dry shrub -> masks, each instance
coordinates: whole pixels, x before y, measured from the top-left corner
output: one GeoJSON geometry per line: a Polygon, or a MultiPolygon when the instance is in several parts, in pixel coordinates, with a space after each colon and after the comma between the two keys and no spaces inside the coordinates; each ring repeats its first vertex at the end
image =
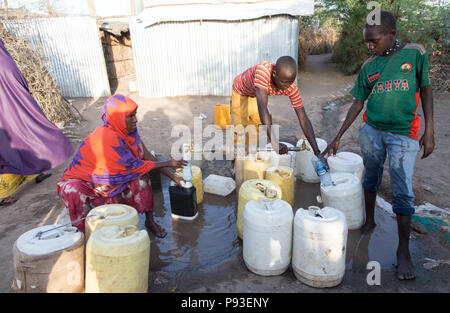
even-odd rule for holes
{"type": "Polygon", "coordinates": [[[307,47],[305,39],[301,36],[299,36],[298,45],[298,68],[299,70],[303,70],[305,69],[307,56],[308,54],[307,47]]]}
{"type": "Polygon", "coordinates": [[[437,64],[433,66],[432,66],[430,70],[429,71],[430,80],[432,85],[432,88],[434,92],[450,92],[450,86],[448,74],[450,70],[450,68],[449,64],[437,64]]]}
{"type": "Polygon", "coordinates": [[[312,29],[308,28],[303,29],[300,33],[300,37],[303,37],[306,43],[308,54],[313,55],[331,53],[333,48],[335,44],[338,39],[338,34],[336,30],[330,26],[326,28],[321,28],[317,30],[312,29]]]}
{"type": "Polygon", "coordinates": [[[71,106],[68,101],[61,96],[60,91],[54,78],[43,61],[42,52],[31,44],[28,39],[15,37],[9,34],[5,29],[3,23],[0,22],[0,37],[3,41],[7,50],[15,61],[28,83],[30,93],[37,102],[48,119],[53,123],[64,123],[79,122],[81,117],[74,107],[71,106]]]}
{"type": "Polygon", "coordinates": [[[450,83],[449,79],[450,65],[450,57],[449,55],[450,51],[450,47],[446,46],[439,50],[439,53],[433,53],[430,59],[430,64],[429,75],[432,86],[433,92],[450,92],[450,83]]]}

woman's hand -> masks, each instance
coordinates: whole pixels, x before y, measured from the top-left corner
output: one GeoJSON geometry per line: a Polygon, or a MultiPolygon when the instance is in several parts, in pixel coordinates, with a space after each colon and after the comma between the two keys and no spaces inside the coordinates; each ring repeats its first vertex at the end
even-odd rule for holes
{"type": "Polygon", "coordinates": [[[183,160],[179,160],[171,159],[169,162],[169,167],[173,167],[177,168],[186,166],[188,165],[188,161],[183,160]]]}
{"type": "Polygon", "coordinates": [[[174,175],[173,175],[169,178],[173,179],[171,180],[174,181],[178,186],[183,187],[182,183],[185,183],[185,180],[181,177],[174,175]]]}
{"type": "Polygon", "coordinates": [[[154,169],[161,169],[161,172],[170,177],[170,171],[163,169],[167,167],[171,167],[178,168],[183,167],[188,165],[188,162],[183,160],[179,160],[171,159],[167,161],[158,161],[154,162],[154,169]]]}

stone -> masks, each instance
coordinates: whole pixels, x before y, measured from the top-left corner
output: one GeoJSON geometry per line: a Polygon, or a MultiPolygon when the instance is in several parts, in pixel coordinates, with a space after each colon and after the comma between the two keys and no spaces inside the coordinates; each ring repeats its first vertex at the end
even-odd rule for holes
{"type": "Polygon", "coordinates": [[[427,234],[428,232],[428,231],[425,226],[421,223],[417,221],[411,221],[411,229],[420,234],[427,234]]]}

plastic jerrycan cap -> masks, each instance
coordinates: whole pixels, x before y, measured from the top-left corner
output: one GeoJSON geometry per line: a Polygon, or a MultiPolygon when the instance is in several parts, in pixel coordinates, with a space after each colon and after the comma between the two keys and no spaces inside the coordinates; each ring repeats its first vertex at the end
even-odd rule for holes
{"type": "Polygon", "coordinates": [[[273,210],[272,201],[274,200],[265,199],[261,199],[260,202],[264,205],[264,209],[268,212],[272,212],[273,210]]]}
{"type": "Polygon", "coordinates": [[[277,190],[269,188],[265,189],[264,193],[266,197],[272,199],[277,197],[277,190]]]}
{"type": "Polygon", "coordinates": [[[187,182],[181,181],[181,183],[182,187],[186,188],[190,188],[194,185],[190,182],[187,182]]]}
{"type": "Polygon", "coordinates": [[[323,218],[322,214],[321,216],[321,211],[320,207],[316,206],[309,206],[307,210],[308,211],[313,214],[314,214],[315,217],[318,217],[323,218]]]}

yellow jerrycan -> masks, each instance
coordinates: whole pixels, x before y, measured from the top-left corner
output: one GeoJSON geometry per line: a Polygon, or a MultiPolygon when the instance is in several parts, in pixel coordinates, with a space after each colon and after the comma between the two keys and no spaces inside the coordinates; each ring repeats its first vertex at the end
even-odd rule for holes
{"type": "Polygon", "coordinates": [[[94,231],[91,235],[86,246],[86,262],[85,293],[145,293],[148,289],[148,281],[150,250],[150,240],[146,230],[139,231],[135,225],[123,226],[112,225],[100,228],[94,231]]]}
{"type": "Polygon", "coordinates": [[[229,126],[231,122],[231,118],[230,105],[228,104],[216,104],[214,108],[214,125],[220,129],[225,130],[228,124],[229,126]]]}
{"type": "Polygon", "coordinates": [[[265,172],[267,168],[271,167],[271,162],[270,153],[266,152],[259,152],[247,155],[244,160],[244,171],[243,180],[245,181],[253,179],[264,179],[265,172]]]}
{"type": "Polygon", "coordinates": [[[295,180],[294,171],[291,167],[285,166],[279,166],[277,167],[271,167],[266,170],[265,175],[265,179],[272,181],[278,184],[282,191],[282,200],[287,201],[292,207],[294,204],[294,186],[295,180]]]}
{"type": "Polygon", "coordinates": [[[271,181],[262,179],[254,179],[243,182],[239,190],[238,202],[237,221],[236,223],[238,235],[240,239],[243,239],[243,215],[245,207],[248,201],[253,200],[258,201],[265,198],[269,199],[273,199],[277,198],[281,200],[282,194],[281,188],[275,183],[271,181]]]}

